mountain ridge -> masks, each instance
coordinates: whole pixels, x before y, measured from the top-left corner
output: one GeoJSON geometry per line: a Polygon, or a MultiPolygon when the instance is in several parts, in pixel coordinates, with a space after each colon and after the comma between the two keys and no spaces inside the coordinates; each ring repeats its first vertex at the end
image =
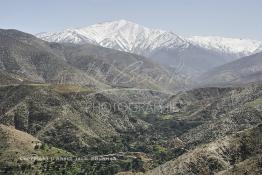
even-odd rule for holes
{"type": "Polygon", "coordinates": [[[58,42],[68,42],[78,44],[89,43],[96,44],[101,46],[138,54],[141,54],[145,56],[150,55],[148,52],[151,52],[156,49],[163,48],[170,48],[187,47],[190,45],[195,45],[206,49],[215,51],[220,53],[229,54],[239,58],[243,56],[247,56],[256,52],[262,45],[260,41],[245,39],[218,37],[213,36],[209,37],[201,36],[195,36],[187,38],[178,35],[172,32],[168,32],[163,30],[155,29],[151,29],[132,22],[125,20],[122,19],[114,21],[110,21],[99,23],[85,27],[79,28],[75,28],[66,29],[61,32],[44,32],[36,34],[36,36],[42,39],[47,41],[58,42]]]}
{"type": "MultiPolygon", "coordinates": [[[[78,45],[74,44],[50,43],[42,40],[32,35],[15,30],[0,30],[0,70],[10,75],[2,77],[3,80],[13,82],[12,77],[18,77],[19,79],[26,80],[33,82],[44,83],[53,83],[68,84],[87,85],[96,88],[107,88],[111,86],[132,87],[150,88],[161,89],[163,84],[170,90],[174,89],[173,87],[178,85],[174,81],[170,83],[171,76],[169,72],[160,65],[142,56],[126,52],[120,51],[91,44],[78,45]]],[[[1,81],[0,83],[7,83],[1,81]]]]}

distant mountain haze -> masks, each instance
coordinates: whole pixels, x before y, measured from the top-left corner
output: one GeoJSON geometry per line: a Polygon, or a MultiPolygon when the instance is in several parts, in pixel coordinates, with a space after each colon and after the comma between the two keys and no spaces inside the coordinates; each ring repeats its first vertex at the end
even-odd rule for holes
{"type": "Polygon", "coordinates": [[[225,86],[234,85],[238,85],[257,82],[262,82],[262,52],[258,53],[250,56],[244,57],[235,61],[231,62],[215,68],[203,74],[199,77],[197,78],[197,82],[203,86],[218,86],[220,85],[225,86]]]}

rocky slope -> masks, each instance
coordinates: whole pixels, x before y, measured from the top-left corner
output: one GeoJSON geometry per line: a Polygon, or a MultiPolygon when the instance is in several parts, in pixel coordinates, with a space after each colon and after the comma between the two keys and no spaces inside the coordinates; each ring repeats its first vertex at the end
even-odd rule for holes
{"type": "Polygon", "coordinates": [[[0,71],[0,84],[2,85],[15,84],[19,84],[23,82],[24,80],[16,76],[12,76],[11,74],[4,71],[0,71]]]}
{"type": "Polygon", "coordinates": [[[175,160],[168,162],[153,170],[145,174],[153,175],[164,175],[187,174],[237,174],[235,173],[244,174],[259,174],[261,171],[261,148],[262,144],[260,139],[262,130],[262,126],[261,124],[253,128],[245,130],[225,137],[214,142],[199,147],[195,149],[184,154],[175,160]],[[253,170],[248,166],[253,165],[253,170]]]}
{"type": "Polygon", "coordinates": [[[3,71],[20,76],[22,79],[26,79],[37,82],[48,82],[52,81],[57,82],[61,79],[62,73],[64,71],[68,72],[68,83],[86,83],[95,85],[99,87],[99,82],[81,72],[75,68],[67,64],[64,59],[50,48],[49,44],[31,35],[21,32],[14,30],[0,30],[0,41],[1,45],[0,49],[1,51],[0,60],[1,70],[5,70],[3,71]],[[85,82],[80,82],[77,76],[81,75],[87,78],[86,79],[85,82]]]}

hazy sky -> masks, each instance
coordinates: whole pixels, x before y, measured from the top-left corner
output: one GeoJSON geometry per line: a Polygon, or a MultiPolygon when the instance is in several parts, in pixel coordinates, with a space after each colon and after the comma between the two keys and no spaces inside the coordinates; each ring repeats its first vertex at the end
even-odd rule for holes
{"type": "Polygon", "coordinates": [[[262,41],[262,0],[0,0],[0,28],[12,28],[31,33],[35,33],[51,31],[59,31],[66,28],[83,27],[100,22],[121,19],[129,20],[148,27],[157,28],[172,31],[182,36],[201,35],[215,35],[231,37],[236,37],[257,39],[262,41]]]}

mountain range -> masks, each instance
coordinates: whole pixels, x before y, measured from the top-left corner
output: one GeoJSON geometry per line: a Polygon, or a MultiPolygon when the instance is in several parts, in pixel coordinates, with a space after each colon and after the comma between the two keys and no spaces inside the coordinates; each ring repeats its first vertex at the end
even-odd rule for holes
{"type": "Polygon", "coordinates": [[[172,32],[168,32],[161,30],[147,28],[126,20],[117,20],[119,21],[114,21],[95,24],[87,27],[72,29],[67,29],[61,32],[53,32],[36,34],[37,37],[50,42],[69,43],[80,44],[89,43],[126,52],[130,52],[148,57],[159,63],[170,66],[171,65],[177,69],[181,67],[176,67],[180,61],[183,66],[183,72],[190,74],[190,76],[207,71],[214,67],[218,66],[237,59],[241,57],[247,56],[261,51],[262,45],[260,41],[245,39],[228,38],[218,37],[204,37],[198,36],[187,38],[178,35],[172,32]]]}
{"type": "MultiPolygon", "coordinates": [[[[161,66],[142,56],[101,47],[96,45],[88,44],[79,45],[67,44],[49,43],[39,39],[32,35],[15,30],[0,30],[0,65],[2,73],[5,74],[6,79],[12,78],[21,80],[21,82],[28,81],[42,83],[50,83],[73,84],[88,86],[100,89],[119,86],[125,87],[144,88],[168,90],[172,89],[176,86],[179,86],[178,79],[171,81],[172,75],[161,66]]],[[[6,81],[2,83],[9,83],[6,81]]]]}
{"type": "Polygon", "coordinates": [[[87,37],[91,33],[88,41],[70,40],[68,39],[76,35],[70,35],[66,32],[41,34],[36,36],[44,39],[58,42],[60,43],[46,42],[37,38],[32,35],[14,30],[1,30],[1,54],[0,65],[2,73],[7,72],[9,73],[5,79],[13,78],[26,81],[52,83],[53,82],[63,82],[103,88],[110,86],[116,86],[115,81],[128,82],[126,83],[117,83],[117,86],[128,87],[137,87],[159,89],[165,90],[197,87],[201,86],[239,84],[243,83],[261,81],[259,52],[256,60],[252,55],[245,57],[240,57],[240,55],[248,55],[256,52],[260,50],[260,42],[251,40],[232,39],[217,37],[195,37],[184,39],[176,34],[159,30],[149,29],[124,20],[117,21],[97,24],[83,29],[75,29],[87,37]],[[126,47],[107,48],[113,46],[103,45],[105,37],[110,44],[114,41],[125,43],[126,47]],[[232,76],[248,77],[248,74],[253,77],[233,81],[232,76]],[[235,68],[222,69],[228,65],[235,65],[235,68]],[[241,70],[238,65],[241,59],[241,70]],[[141,73],[147,76],[136,76],[141,73]],[[245,72],[241,76],[238,71],[245,72]],[[254,66],[246,66],[246,64],[254,66]],[[216,72],[220,69],[220,73],[216,72]],[[137,54],[129,53],[136,52],[137,54]]]}
{"type": "Polygon", "coordinates": [[[172,32],[168,32],[163,30],[153,29],[148,28],[126,20],[120,20],[116,21],[113,21],[95,24],[87,27],[73,29],[67,29],[61,32],[49,32],[36,34],[37,37],[50,42],[62,42],[78,44],[89,43],[96,44],[101,46],[138,54],[147,56],[156,49],[164,48],[168,49],[177,48],[185,49],[191,45],[196,45],[212,51],[216,51],[222,54],[231,54],[236,57],[241,57],[250,55],[260,50],[262,45],[261,41],[258,41],[247,39],[229,38],[214,36],[205,37],[201,36],[195,36],[187,38],[178,35],[172,32]]]}

